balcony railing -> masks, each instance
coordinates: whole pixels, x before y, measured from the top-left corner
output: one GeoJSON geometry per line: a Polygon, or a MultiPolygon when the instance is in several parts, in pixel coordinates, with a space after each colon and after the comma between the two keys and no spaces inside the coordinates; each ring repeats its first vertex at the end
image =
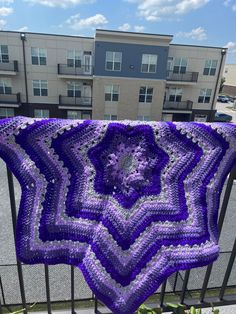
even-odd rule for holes
{"type": "Polygon", "coordinates": [[[81,76],[85,76],[92,75],[93,69],[93,67],[89,65],[83,65],[80,67],[70,67],[66,64],[58,64],[58,75],[66,75],[81,76]]]}
{"type": "Polygon", "coordinates": [[[198,78],[198,72],[191,72],[179,73],[175,73],[172,71],[167,71],[167,81],[173,81],[190,82],[197,82],[198,78]]]}
{"type": "Polygon", "coordinates": [[[163,109],[168,110],[192,110],[193,102],[189,100],[185,101],[176,102],[172,101],[165,101],[163,105],[163,109]]]}
{"type": "Polygon", "coordinates": [[[20,93],[16,93],[18,94],[0,94],[0,104],[20,104],[21,102],[21,100],[20,93]]]}
{"type": "Polygon", "coordinates": [[[18,61],[16,60],[8,62],[7,63],[3,62],[0,62],[0,71],[6,71],[17,72],[19,71],[18,66],[18,61]]]}
{"type": "MultiPolygon", "coordinates": [[[[174,299],[176,303],[186,304],[188,306],[193,305],[206,307],[212,303],[216,306],[221,305],[236,304],[236,295],[235,291],[236,284],[233,269],[236,253],[236,244],[234,223],[232,223],[234,208],[234,204],[228,205],[230,197],[232,188],[235,192],[234,181],[236,178],[236,166],[230,174],[226,183],[222,200],[218,221],[218,228],[220,237],[220,241],[227,241],[227,251],[221,250],[220,255],[220,259],[216,262],[206,267],[178,272],[170,276],[162,285],[160,289],[153,295],[153,301],[156,307],[160,306],[166,311],[167,307],[166,303],[174,299]],[[232,228],[230,232],[228,228],[232,228]]],[[[0,314],[4,311],[14,312],[8,308],[17,304],[24,309],[23,313],[28,314],[29,305],[35,302],[47,305],[47,313],[51,314],[53,305],[52,301],[57,302],[70,309],[72,314],[80,313],[80,305],[76,301],[90,300],[90,307],[94,306],[94,313],[98,314],[101,313],[98,308],[100,303],[86,286],[78,273],[77,267],[60,265],[54,266],[29,265],[23,264],[19,260],[13,261],[15,254],[9,254],[10,260],[0,265],[0,314]]],[[[13,228],[13,235],[15,234],[17,211],[16,207],[15,190],[17,198],[20,193],[19,186],[16,184],[12,174],[7,167],[7,175],[1,163],[0,173],[2,192],[2,217],[2,223],[7,226],[4,230],[6,232],[3,243],[6,248],[6,240],[9,239],[9,249],[2,250],[6,255],[8,251],[13,249],[12,244],[12,232],[11,223],[13,228]],[[9,194],[10,201],[7,199],[9,194]]]]}
{"type": "Polygon", "coordinates": [[[70,106],[88,107],[92,107],[92,97],[71,97],[59,95],[59,105],[70,106]]]}

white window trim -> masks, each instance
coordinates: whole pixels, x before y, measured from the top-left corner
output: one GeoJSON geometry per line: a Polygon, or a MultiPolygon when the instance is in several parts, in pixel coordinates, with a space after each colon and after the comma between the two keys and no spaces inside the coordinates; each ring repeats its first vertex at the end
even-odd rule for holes
{"type": "Polygon", "coordinates": [[[40,96],[44,97],[48,97],[48,80],[32,80],[33,95],[35,97],[42,97],[40,96]],[[34,81],[39,81],[39,85],[40,95],[34,95],[34,81]],[[47,96],[42,95],[42,81],[46,81],[47,83],[47,96]]]}
{"type": "Polygon", "coordinates": [[[152,96],[152,100],[153,100],[153,94],[154,88],[150,86],[142,86],[139,88],[144,87],[145,87],[145,94],[140,94],[140,88],[139,91],[139,97],[140,99],[140,95],[144,95],[145,99],[145,101],[143,102],[138,101],[140,102],[138,103],[150,103],[151,105],[152,101],[150,102],[147,102],[147,96],[152,96]],[[147,90],[150,88],[152,88],[152,94],[147,94],[147,90]]]}
{"type": "Polygon", "coordinates": [[[1,78],[0,80],[0,84],[2,85],[4,92],[3,94],[6,94],[6,87],[11,88],[11,95],[12,93],[12,83],[10,78],[1,78]],[[9,83],[6,83],[7,82],[9,83]]]}
{"type": "Polygon", "coordinates": [[[106,84],[104,87],[104,97],[106,93],[106,86],[111,86],[111,91],[110,95],[111,95],[111,100],[105,100],[105,102],[118,102],[120,97],[120,86],[116,84],[106,84]],[[118,94],[118,99],[117,101],[113,101],[112,98],[114,97],[112,97],[114,94],[118,94]],[[114,86],[118,86],[118,93],[114,93],[114,86]]]}
{"type": "Polygon", "coordinates": [[[2,53],[2,50],[0,49],[0,62],[3,63],[4,63],[2,57],[2,55],[7,55],[8,56],[8,62],[4,62],[7,63],[9,63],[9,54],[8,45],[3,45],[5,44],[1,45],[0,44],[0,48],[1,46],[6,46],[7,48],[7,54],[6,53],[2,53]]]}
{"type": "Polygon", "coordinates": [[[183,67],[182,65],[183,60],[186,60],[186,66],[183,66],[186,67],[185,73],[187,72],[188,66],[188,59],[184,57],[175,57],[173,61],[173,70],[171,71],[175,71],[174,70],[175,65],[176,67],[178,66],[179,68],[179,72],[175,73],[176,74],[182,74],[180,71],[181,67],[183,67]],[[175,64],[176,60],[180,60],[180,64],[178,65],[177,65],[175,64]]]}
{"type": "Polygon", "coordinates": [[[113,114],[104,114],[104,120],[111,121],[116,121],[117,119],[117,115],[113,114]],[[105,119],[105,116],[108,116],[109,118],[110,119],[105,119]],[[112,116],[116,117],[116,119],[112,119],[112,116]]]}
{"type": "Polygon", "coordinates": [[[141,69],[141,73],[149,73],[153,74],[157,72],[157,67],[158,55],[156,54],[142,54],[141,69]],[[148,56],[148,69],[147,71],[143,71],[142,68],[143,64],[147,64],[145,63],[143,63],[143,56],[146,55],[148,56]],[[153,55],[157,57],[156,62],[155,64],[154,63],[150,63],[150,56],[154,56],[153,55]],[[150,66],[152,65],[156,65],[155,66],[155,71],[150,72],[150,66]]]}
{"type": "Polygon", "coordinates": [[[34,115],[35,117],[35,112],[37,109],[40,113],[40,114],[37,118],[48,118],[50,116],[50,112],[49,109],[43,109],[38,108],[34,109],[34,115]],[[43,115],[43,111],[47,111],[48,112],[48,116],[46,117],[43,115]]]}
{"type": "Polygon", "coordinates": [[[37,57],[38,59],[38,64],[33,64],[32,62],[32,65],[41,66],[47,66],[47,50],[46,48],[32,47],[31,48],[31,63],[32,61],[32,57],[37,57]],[[40,49],[43,49],[45,52],[46,64],[40,64],[40,52],[39,54],[40,49]],[[32,48],[35,49],[37,49],[37,55],[33,55],[32,52],[32,48]]]}
{"type": "Polygon", "coordinates": [[[218,64],[218,60],[216,59],[206,59],[205,62],[203,70],[203,75],[206,76],[214,76],[216,73],[216,71],[218,64]],[[206,67],[206,62],[209,61],[210,61],[211,65],[210,63],[210,67],[206,67]],[[212,69],[215,69],[215,74],[213,75],[210,74],[210,73],[212,69]],[[207,69],[209,70],[208,74],[204,74],[204,70],[207,69]],[[214,68],[212,65],[214,60],[215,62],[216,60],[216,65],[214,68]]]}
{"type": "Polygon", "coordinates": [[[198,99],[199,101],[199,97],[203,97],[203,102],[199,102],[198,100],[198,103],[202,103],[209,104],[211,102],[212,90],[213,89],[208,88],[204,88],[202,89],[201,89],[199,93],[198,99]],[[210,96],[207,95],[207,90],[210,90],[211,91],[210,96]],[[209,100],[209,102],[205,102],[206,97],[207,97],[211,98],[209,100]],[[204,91],[204,95],[201,95],[201,91],[204,91]]]}
{"type": "Polygon", "coordinates": [[[113,53],[112,54],[112,69],[107,69],[107,62],[109,62],[111,61],[107,61],[107,59],[105,56],[105,69],[106,71],[110,71],[121,72],[122,66],[122,52],[118,51],[106,51],[106,53],[109,52],[113,53]],[[120,69],[118,70],[114,69],[115,59],[115,53],[120,53],[121,55],[120,65],[120,69]]]}

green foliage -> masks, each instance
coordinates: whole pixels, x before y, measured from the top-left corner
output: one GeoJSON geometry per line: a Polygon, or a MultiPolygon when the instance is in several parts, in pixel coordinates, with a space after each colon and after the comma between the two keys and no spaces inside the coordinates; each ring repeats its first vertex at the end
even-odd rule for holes
{"type": "Polygon", "coordinates": [[[138,313],[136,314],[160,314],[162,313],[162,309],[160,308],[156,309],[152,309],[145,306],[146,305],[141,305],[138,310],[138,313]]]}
{"type": "MultiPolygon", "coordinates": [[[[186,308],[184,305],[180,304],[167,303],[167,306],[172,310],[172,314],[202,314],[202,309],[197,309],[193,306],[188,310],[186,310],[186,308]]],[[[149,308],[144,305],[141,305],[137,313],[138,314],[159,314],[163,313],[162,309],[154,308],[156,309],[149,308]]],[[[215,309],[213,305],[212,306],[212,314],[220,314],[219,309],[215,309]]]]}

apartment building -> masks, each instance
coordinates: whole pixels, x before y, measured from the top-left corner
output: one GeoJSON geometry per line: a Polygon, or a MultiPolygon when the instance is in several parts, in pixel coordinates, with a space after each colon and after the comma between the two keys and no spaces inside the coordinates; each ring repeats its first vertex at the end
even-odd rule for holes
{"type": "Polygon", "coordinates": [[[92,86],[93,78],[92,74],[94,55],[94,39],[78,37],[28,33],[10,32],[0,31],[0,116],[23,115],[35,117],[53,117],[90,119],[92,116],[92,86]]]}
{"type": "Polygon", "coordinates": [[[223,92],[228,95],[235,96],[236,96],[236,64],[226,64],[224,68],[223,76],[225,79],[224,85],[223,88],[223,92]]]}
{"type": "Polygon", "coordinates": [[[16,115],[24,115],[38,117],[60,117],[64,118],[121,120],[122,119],[140,120],[211,121],[214,115],[216,100],[226,56],[226,48],[182,45],[170,44],[174,36],[102,30],[96,30],[95,38],[71,36],[13,32],[5,31],[0,31],[0,117],[16,115]]]}

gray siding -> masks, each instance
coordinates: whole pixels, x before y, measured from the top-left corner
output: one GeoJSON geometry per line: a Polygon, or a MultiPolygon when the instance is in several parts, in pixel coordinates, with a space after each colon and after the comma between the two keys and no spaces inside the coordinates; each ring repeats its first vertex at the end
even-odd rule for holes
{"type": "Polygon", "coordinates": [[[140,78],[157,79],[165,80],[166,78],[167,61],[169,48],[161,46],[154,46],[134,44],[118,43],[107,42],[97,41],[95,44],[95,62],[94,75],[99,76],[126,77],[140,78]],[[122,52],[122,62],[121,71],[105,71],[105,63],[106,51],[122,52]],[[141,70],[142,54],[158,54],[157,69],[156,73],[142,73],[141,70]]]}

